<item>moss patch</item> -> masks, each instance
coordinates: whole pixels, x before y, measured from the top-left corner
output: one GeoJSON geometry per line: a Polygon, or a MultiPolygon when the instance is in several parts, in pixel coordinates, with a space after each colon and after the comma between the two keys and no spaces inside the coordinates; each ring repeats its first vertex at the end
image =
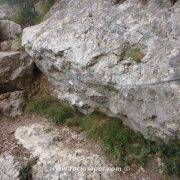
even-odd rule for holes
{"type": "Polygon", "coordinates": [[[126,55],[127,57],[131,59],[131,60],[137,62],[135,63],[140,63],[142,59],[144,56],[144,55],[139,48],[132,48],[128,50],[127,49],[126,55]]]}

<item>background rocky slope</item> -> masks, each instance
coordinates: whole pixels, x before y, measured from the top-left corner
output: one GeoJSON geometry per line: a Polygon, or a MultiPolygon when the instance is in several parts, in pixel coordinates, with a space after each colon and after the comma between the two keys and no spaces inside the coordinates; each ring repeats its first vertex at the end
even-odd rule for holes
{"type": "Polygon", "coordinates": [[[22,43],[28,53],[32,56],[36,57],[36,62],[38,66],[49,78],[52,84],[56,86],[56,92],[59,98],[67,100],[77,107],[83,112],[89,114],[98,109],[110,116],[122,118],[125,124],[136,130],[141,132],[147,137],[176,138],[179,134],[180,110],[180,86],[179,81],[168,82],[172,79],[178,79],[180,72],[179,62],[180,60],[180,3],[179,0],[173,7],[168,0],[162,1],[150,0],[145,5],[136,0],[128,0],[123,3],[115,4],[111,1],[105,0],[72,0],[59,1],[50,18],[38,25],[24,29],[22,39],[22,43]]]}
{"type": "Polygon", "coordinates": [[[23,109],[25,102],[25,96],[27,95],[27,91],[30,87],[33,79],[34,69],[34,64],[31,57],[25,52],[21,46],[21,39],[22,29],[20,25],[10,20],[6,20],[13,15],[13,10],[14,6],[10,6],[6,4],[1,4],[0,7],[0,116],[3,115],[14,118],[15,117],[22,114],[23,109]],[[4,16],[8,14],[10,16],[4,16]]]}

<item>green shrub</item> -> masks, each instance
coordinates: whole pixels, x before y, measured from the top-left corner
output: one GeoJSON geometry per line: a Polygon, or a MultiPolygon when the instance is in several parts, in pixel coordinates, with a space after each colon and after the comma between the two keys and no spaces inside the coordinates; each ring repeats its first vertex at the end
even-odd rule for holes
{"type": "Polygon", "coordinates": [[[39,20],[38,14],[35,12],[31,10],[33,9],[29,8],[24,8],[21,10],[17,11],[14,17],[13,18],[14,21],[19,24],[25,24],[32,25],[36,24],[39,20]]]}
{"type": "Polygon", "coordinates": [[[42,1],[39,2],[40,6],[38,7],[37,5],[37,10],[35,6],[38,4],[35,5],[33,0],[0,0],[0,3],[2,3],[6,2],[11,5],[17,5],[19,10],[18,10],[13,18],[13,22],[14,21],[19,24],[24,25],[33,25],[41,22],[41,21],[44,16],[48,11],[53,4],[54,4],[54,0],[50,0],[42,1]]]}
{"type": "Polygon", "coordinates": [[[31,180],[32,178],[32,166],[36,164],[37,162],[37,158],[34,158],[32,159],[22,166],[19,171],[19,179],[22,180],[31,180]]]}
{"type": "Polygon", "coordinates": [[[51,104],[51,102],[54,100],[50,97],[42,97],[44,98],[32,100],[27,103],[26,110],[29,112],[33,112],[37,113],[41,115],[45,115],[47,110],[51,104]]]}
{"type": "Polygon", "coordinates": [[[168,173],[169,174],[175,174],[179,176],[180,178],[180,141],[176,140],[174,140],[172,141],[167,144],[166,144],[162,142],[159,145],[159,143],[156,145],[157,151],[158,152],[160,153],[164,163],[165,163],[164,171],[168,173]]]}
{"type": "Polygon", "coordinates": [[[31,179],[31,175],[32,167],[28,165],[24,166],[22,166],[19,172],[19,179],[22,180],[27,180],[31,179]]]}
{"type": "Polygon", "coordinates": [[[49,8],[54,4],[55,0],[46,0],[46,3],[49,8]]]}
{"type": "Polygon", "coordinates": [[[38,18],[38,14],[32,10],[32,9],[28,7],[29,8],[24,8],[21,12],[21,14],[23,18],[24,23],[31,25],[35,24],[37,22],[38,18]]]}

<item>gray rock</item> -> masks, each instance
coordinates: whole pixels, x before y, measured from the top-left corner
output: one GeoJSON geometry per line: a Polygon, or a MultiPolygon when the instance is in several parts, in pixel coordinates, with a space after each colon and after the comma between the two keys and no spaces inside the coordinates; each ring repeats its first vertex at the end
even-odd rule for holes
{"type": "Polygon", "coordinates": [[[16,14],[18,10],[18,8],[16,6],[7,4],[8,3],[2,3],[4,4],[0,4],[0,20],[3,19],[7,19],[5,20],[9,19],[12,19],[16,14]]]}
{"type": "Polygon", "coordinates": [[[22,90],[26,88],[28,86],[32,79],[33,73],[33,64],[32,60],[28,55],[27,53],[23,52],[0,52],[0,93],[12,91],[17,90],[22,90]]]}
{"type": "Polygon", "coordinates": [[[22,91],[16,91],[12,92],[9,92],[1,94],[0,95],[0,114],[4,114],[2,115],[13,118],[22,114],[24,105],[25,105],[24,96],[24,92],[22,91]]]}
{"type": "Polygon", "coordinates": [[[12,40],[7,40],[0,43],[0,50],[3,51],[8,51],[12,48],[11,47],[12,40]]]}
{"type": "Polygon", "coordinates": [[[0,50],[5,52],[8,51],[13,51],[14,52],[23,50],[22,46],[21,45],[21,38],[20,37],[16,37],[13,39],[9,39],[1,42],[0,45],[0,50]]]}
{"type": "Polygon", "coordinates": [[[79,180],[79,179],[83,180],[92,179],[97,180],[101,179],[108,180],[115,179],[112,171],[99,171],[94,172],[88,171],[78,171],[77,169],[88,167],[95,168],[97,170],[101,168],[106,168],[108,167],[104,161],[98,154],[88,153],[84,150],[80,149],[69,149],[61,142],[55,142],[56,137],[58,135],[56,131],[51,132],[47,133],[45,130],[45,127],[39,124],[34,124],[30,126],[26,126],[18,127],[15,133],[15,137],[18,141],[21,144],[30,151],[33,158],[38,157],[37,164],[32,167],[32,178],[36,180],[37,179],[54,180],[59,179],[64,180],[68,179],[73,180],[79,180]],[[78,168],[76,169],[71,169],[69,168],[78,168]],[[68,168],[63,170],[62,168],[68,168]]]}
{"type": "Polygon", "coordinates": [[[168,0],[161,1],[154,0],[148,1],[145,6],[135,0],[128,0],[122,3],[115,4],[111,1],[97,0],[70,0],[65,0],[50,11],[50,17],[40,24],[35,26],[26,28],[23,32],[22,43],[30,55],[39,59],[36,62],[38,66],[49,78],[49,81],[54,85],[59,98],[67,100],[80,109],[83,113],[92,113],[96,108],[110,116],[121,118],[123,122],[135,130],[141,132],[148,138],[154,138],[159,137],[163,139],[180,137],[179,131],[180,127],[180,87],[178,82],[174,80],[171,82],[177,72],[177,67],[172,67],[170,62],[172,58],[177,56],[180,51],[180,33],[179,35],[180,0],[173,7],[168,0]]]}
{"type": "Polygon", "coordinates": [[[0,23],[0,27],[1,39],[5,40],[10,39],[12,39],[16,37],[17,36],[21,35],[22,30],[20,25],[15,23],[15,22],[8,20],[1,20],[0,23]]]}
{"type": "Polygon", "coordinates": [[[27,92],[28,87],[29,87],[33,77],[33,63],[31,59],[28,55],[27,53],[15,52],[0,52],[0,114],[2,114],[6,116],[14,118],[15,117],[22,114],[24,103],[24,94],[25,90],[27,92]]]}
{"type": "Polygon", "coordinates": [[[3,180],[19,180],[19,171],[20,167],[19,163],[15,161],[13,156],[9,154],[5,153],[7,154],[1,154],[0,157],[0,179],[3,180]]]}

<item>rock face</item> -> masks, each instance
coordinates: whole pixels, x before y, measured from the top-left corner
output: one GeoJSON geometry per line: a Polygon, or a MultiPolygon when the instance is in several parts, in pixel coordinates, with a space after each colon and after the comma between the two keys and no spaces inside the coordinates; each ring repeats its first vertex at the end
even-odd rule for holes
{"type": "Polygon", "coordinates": [[[9,116],[13,118],[21,114],[23,109],[24,103],[24,93],[29,85],[30,85],[33,75],[33,63],[31,59],[26,52],[0,52],[0,114],[2,114],[6,116],[9,116]]]}
{"type": "Polygon", "coordinates": [[[20,25],[13,22],[14,21],[6,20],[1,20],[0,23],[0,30],[2,38],[2,39],[6,40],[8,39],[12,39],[19,35],[21,35],[22,30],[20,25]]]}
{"type": "Polygon", "coordinates": [[[85,113],[92,113],[96,108],[108,115],[120,118],[129,126],[135,130],[142,132],[146,137],[151,138],[159,137],[162,138],[179,138],[180,112],[180,82],[178,81],[180,73],[179,57],[180,51],[180,0],[173,7],[168,0],[161,1],[153,0],[149,0],[146,4],[142,4],[137,0],[128,0],[122,3],[113,3],[113,1],[103,0],[72,0],[65,0],[59,2],[50,18],[38,25],[26,28],[23,33],[22,43],[31,56],[38,58],[36,62],[39,67],[49,78],[49,79],[56,88],[56,92],[60,99],[66,99],[85,113]]]}
{"type": "Polygon", "coordinates": [[[1,93],[6,92],[11,92],[15,90],[23,90],[30,82],[32,78],[33,68],[33,63],[31,59],[26,52],[0,52],[0,91],[1,93]]]}
{"type": "MultiPolygon", "coordinates": [[[[19,51],[22,49],[21,44],[21,39],[20,37],[22,32],[21,25],[17,24],[10,20],[0,20],[0,115],[4,115],[13,118],[21,114],[23,110],[25,93],[29,86],[33,77],[33,62],[29,55],[25,52],[19,51]]],[[[0,19],[8,19],[11,15],[12,17],[11,10],[15,7],[11,7],[5,4],[0,6],[0,19]],[[2,6],[5,8],[1,11],[2,6]],[[8,10],[10,16],[5,15],[8,14],[8,10]]]]}
{"type": "Polygon", "coordinates": [[[65,170],[65,169],[61,171],[61,168],[69,168],[74,167],[78,168],[83,167],[83,168],[88,167],[92,167],[97,168],[108,167],[105,163],[98,155],[94,154],[90,154],[83,150],[78,149],[74,150],[71,150],[65,147],[64,147],[63,143],[59,142],[55,142],[56,135],[50,132],[46,132],[45,127],[39,124],[33,124],[31,127],[25,126],[20,127],[16,130],[15,135],[16,138],[24,147],[28,149],[34,158],[37,157],[38,159],[37,163],[32,169],[32,179],[48,179],[46,180],[54,179],[52,180],[59,179],[63,180],[70,179],[76,180],[83,179],[81,180],[92,179],[100,179],[109,180],[114,179],[112,171],[100,172],[79,171],[75,170],[70,172],[70,169],[65,170]]]}
{"type": "Polygon", "coordinates": [[[2,114],[6,116],[8,116],[12,118],[16,117],[17,116],[22,114],[24,105],[25,104],[24,97],[24,92],[22,91],[15,91],[13,92],[9,92],[1,94],[0,95],[0,114],[2,114]]]}

